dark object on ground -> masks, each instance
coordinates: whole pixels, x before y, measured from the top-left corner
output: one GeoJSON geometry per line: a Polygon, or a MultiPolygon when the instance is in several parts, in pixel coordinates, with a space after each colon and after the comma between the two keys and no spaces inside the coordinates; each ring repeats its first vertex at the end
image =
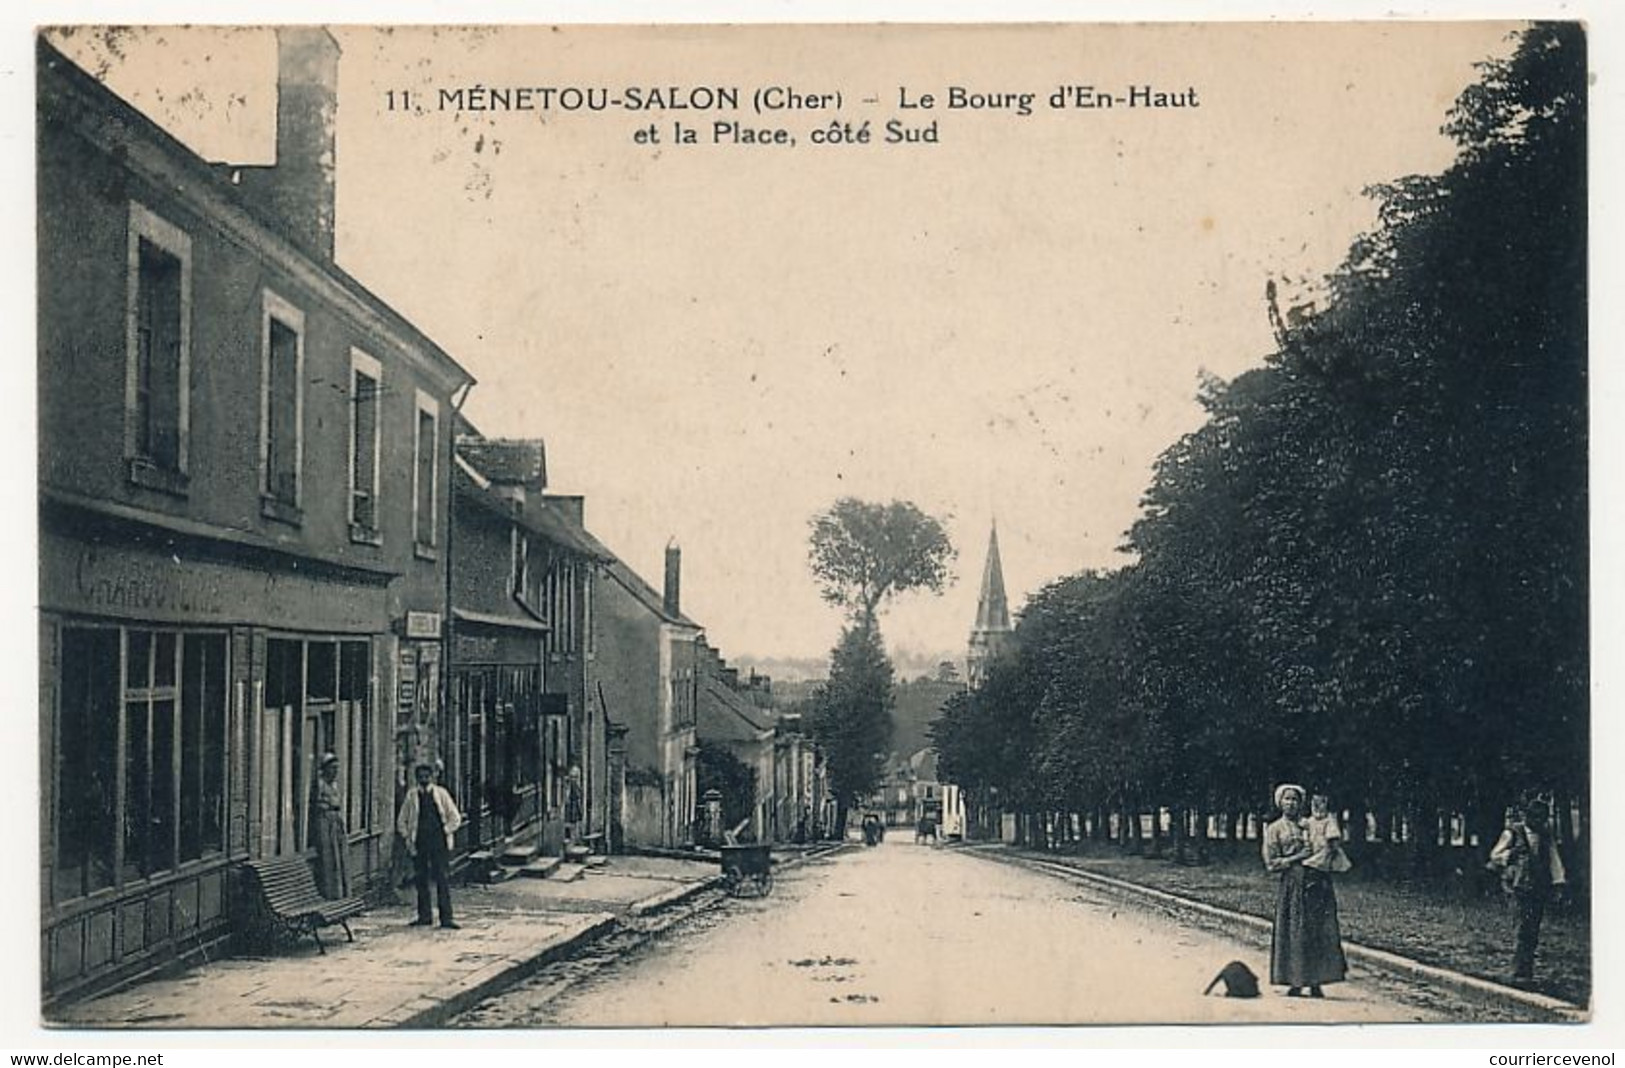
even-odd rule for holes
{"type": "Polygon", "coordinates": [[[721,846],[721,864],[724,888],[731,896],[765,896],[771,892],[772,884],[770,844],[765,843],[727,845],[721,846]]]}
{"type": "Polygon", "coordinates": [[[1204,991],[1204,996],[1211,994],[1214,988],[1222,984],[1224,988],[1223,996],[1235,998],[1257,998],[1260,994],[1259,981],[1254,972],[1242,961],[1231,961],[1223,967],[1204,991]]]}
{"type": "Polygon", "coordinates": [[[365,903],[359,896],[334,901],[322,898],[318,892],[309,864],[303,856],[292,855],[247,863],[245,867],[253,879],[253,887],[258,899],[261,925],[269,933],[284,933],[295,939],[306,934],[314,938],[320,952],[326,954],[319,933],[321,927],[337,924],[343,927],[348,941],[355,941],[346,920],[365,911],[365,903]]]}

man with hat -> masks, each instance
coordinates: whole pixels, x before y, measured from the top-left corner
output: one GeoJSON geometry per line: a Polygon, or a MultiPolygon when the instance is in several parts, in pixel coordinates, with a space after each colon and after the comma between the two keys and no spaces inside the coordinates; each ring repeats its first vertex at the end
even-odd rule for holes
{"type": "Polygon", "coordinates": [[[449,862],[453,835],[461,825],[462,817],[448,791],[434,781],[435,765],[427,760],[419,759],[415,768],[416,787],[408,792],[398,815],[397,829],[414,864],[417,894],[417,917],[411,925],[426,926],[433,922],[429,892],[430,879],[434,880],[441,928],[457,929],[459,925],[454,922],[449,887],[449,862]]]}

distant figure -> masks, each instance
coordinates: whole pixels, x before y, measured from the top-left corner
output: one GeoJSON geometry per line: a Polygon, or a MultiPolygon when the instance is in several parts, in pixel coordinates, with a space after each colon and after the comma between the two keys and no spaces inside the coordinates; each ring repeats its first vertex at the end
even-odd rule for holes
{"type": "Polygon", "coordinates": [[[1307,987],[1309,997],[1324,997],[1322,985],[1344,980],[1346,969],[1331,878],[1326,872],[1304,865],[1315,853],[1310,843],[1308,830],[1301,821],[1305,797],[1303,787],[1285,783],[1276,789],[1274,801],[1282,815],[1266,827],[1262,847],[1265,869],[1280,876],[1271,953],[1271,983],[1287,986],[1286,997],[1301,997],[1307,987]]]}
{"type": "Polygon", "coordinates": [[[417,894],[417,917],[412,926],[427,926],[433,922],[429,891],[430,880],[435,884],[441,928],[458,929],[453,916],[449,885],[449,859],[454,834],[461,825],[462,817],[450,795],[442,786],[433,782],[434,765],[420,761],[415,769],[416,787],[408,792],[398,816],[397,828],[414,863],[417,894]]]}
{"type": "Polygon", "coordinates": [[[1548,826],[1549,810],[1545,802],[1535,801],[1523,813],[1515,807],[1508,810],[1505,828],[1490,854],[1489,866],[1500,873],[1514,923],[1514,985],[1527,986],[1533,983],[1534,962],[1545,910],[1554,888],[1566,886],[1566,874],[1554,837],[1548,826]]]}
{"type": "Polygon", "coordinates": [[[350,896],[347,869],[347,831],[345,823],[343,798],[337,784],[340,762],[336,755],[330,752],[321,757],[317,782],[312,793],[311,809],[312,831],[316,852],[316,880],[319,891],[325,899],[336,900],[350,896]]]}
{"type": "Polygon", "coordinates": [[[928,838],[932,844],[937,844],[937,827],[936,822],[931,816],[922,816],[918,822],[916,829],[915,843],[920,844],[928,838]]]}

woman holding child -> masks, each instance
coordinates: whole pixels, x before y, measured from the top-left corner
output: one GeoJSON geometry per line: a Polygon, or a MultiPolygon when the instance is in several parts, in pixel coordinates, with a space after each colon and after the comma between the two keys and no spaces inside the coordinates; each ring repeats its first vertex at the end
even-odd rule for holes
{"type": "Polygon", "coordinates": [[[1345,979],[1346,963],[1342,948],[1332,873],[1348,870],[1349,862],[1341,847],[1341,832],[1335,817],[1327,812],[1326,797],[1316,796],[1313,813],[1304,817],[1306,791],[1295,784],[1284,784],[1276,789],[1274,800],[1281,816],[1266,827],[1262,847],[1265,869],[1280,875],[1271,957],[1271,983],[1288,987],[1286,996],[1293,997],[1324,997],[1322,986],[1345,979]]]}

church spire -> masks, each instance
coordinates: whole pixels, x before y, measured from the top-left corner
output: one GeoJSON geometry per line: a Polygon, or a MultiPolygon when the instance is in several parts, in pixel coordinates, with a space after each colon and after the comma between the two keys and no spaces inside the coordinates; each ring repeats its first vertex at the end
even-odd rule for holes
{"type": "Polygon", "coordinates": [[[971,687],[979,686],[986,676],[988,663],[1007,648],[1013,635],[1009,613],[995,522],[992,526],[979,597],[976,618],[970,635],[967,659],[967,674],[971,687]]]}

